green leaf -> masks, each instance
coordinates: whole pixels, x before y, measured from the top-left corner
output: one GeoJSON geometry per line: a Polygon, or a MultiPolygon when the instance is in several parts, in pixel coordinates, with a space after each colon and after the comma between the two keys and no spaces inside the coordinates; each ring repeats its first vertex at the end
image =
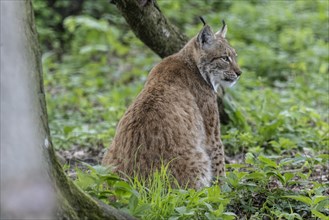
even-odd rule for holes
{"type": "MultiPolygon", "coordinates": [[[[93,168],[93,169],[97,174],[102,175],[108,175],[110,170],[110,168],[102,166],[103,165],[96,165],[91,167],[93,168]]],[[[86,164],[85,162],[84,164],[86,164]]]]}
{"type": "Polygon", "coordinates": [[[237,219],[238,216],[234,213],[232,212],[224,212],[223,215],[223,220],[232,220],[237,219]]]}
{"type": "Polygon", "coordinates": [[[222,184],[220,188],[222,192],[227,193],[232,191],[232,190],[228,183],[226,182],[223,184],[222,184]]]}
{"type": "Polygon", "coordinates": [[[63,129],[64,135],[67,136],[76,128],[73,126],[64,126],[63,129]]]}
{"type": "Polygon", "coordinates": [[[214,215],[217,216],[221,216],[222,215],[224,211],[224,207],[222,203],[221,203],[218,208],[218,209],[213,212],[214,215]]]}
{"type": "Polygon", "coordinates": [[[313,204],[315,205],[322,201],[327,199],[329,203],[329,197],[327,196],[315,196],[311,199],[313,200],[313,204]]]}
{"type": "Polygon", "coordinates": [[[230,171],[227,175],[227,179],[230,184],[234,187],[238,187],[239,183],[239,180],[235,173],[231,172],[230,171]]]}
{"type": "Polygon", "coordinates": [[[248,175],[245,176],[245,179],[262,180],[266,178],[266,177],[265,173],[261,172],[256,172],[252,173],[248,175]]]}
{"type": "Polygon", "coordinates": [[[255,164],[255,158],[253,154],[251,153],[247,153],[245,156],[245,162],[252,165],[255,164]]]}
{"type": "Polygon", "coordinates": [[[222,214],[229,216],[236,216],[237,218],[237,215],[235,213],[231,212],[225,212],[222,214]]]}
{"type": "Polygon", "coordinates": [[[299,195],[297,196],[292,195],[290,196],[282,196],[285,198],[290,198],[304,203],[310,206],[312,206],[313,202],[309,197],[299,195]]]}
{"type": "Polygon", "coordinates": [[[322,213],[316,210],[312,209],[311,211],[313,215],[314,215],[322,220],[329,220],[329,217],[326,215],[325,215],[322,213]]]}
{"type": "Polygon", "coordinates": [[[294,159],[294,160],[292,164],[295,165],[299,164],[300,163],[304,163],[306,160],[306,158],[302,156],[300,156],[295,158],[294,159]]]}
{"type": "Polygon", "coordinates": [[[284,176],[279,173],[281,172],[274,170],[276,171],[273,171],[267,172],[267,175],[273,175],[277,177],[278,177],[279,181],[284,185],[286,184],[286,180],[284,176]]]}
{"type": "Polygon", "coordinates": [[[262,155],[261,154],[258,158],[258,159],[267,165],[274,168],[277,168],[277,166],[276,162],[275,162],[268,158],[262,155]]]}
{"type": "Polygon", "coordinates": [[[75,182],[80,188],[85,189],[86,189],[90,187],[94,184],[95,184],[95,178],[89,174],[84,173],[84,172],[77,168],[76,170],[77,174],[77,178],[75,182]]]}
{"type": "Polygon", "coordinates": [[[246,166],[247,165],[241,164],[226,164],[226,168],[245,168],[246,166]]]}
{"type": "Polygon", "coordinates": [[[138,205],[138,197],[134,195],[132,195],[129,200],[129,202],[128,206],[130,211],[134,212],[134,211],[138,205]]]}
{"type": "Polygon", "coordinates": [[[184,206],[180,207],[176,207],[175,209],[180,215],[184,215],[182,214],[186,213],[186,207],[184,206]]]}
{"type": "Polygon", "coordinates": [[[327,161],[329,160],[329,154],[321,154],[316,157],[323,159],[327,161]]]}
{"type": "Polygon", "coordinates": [[[285,158],[279,161],[281,162],[279,163],[281,167],[282,166],[287,165],[293,163],[295,160],[295,158],[285,158]]]}
{"type": "Polygon", "coordinates": [[[286,183],[290,182],[288,181],[291,180],[294,176],[294,174],[292,173],[285,173],[284,176],[286,183]]]}
{"type": "Polygon", "coordinates": [[[93,52],[105,52],[109,51],[109,49],[107,45],[97,44],[99,45],[87,45],[80,48],[80,52],[81,54],[85,54],[93,52]]]}
{"type": "Polygon", "coordinates": [[[142,204],[144,205],[137,206],[134,211],[134,215],[137,216],[141,216],[145,213],[151,209],[151,205],[149,204],[142,204]]]}
{"type": "Polygon", "coordinates": [[[119,181],[121,182],[116,182],[113,186],[114,191],[116,195],[126,197],[131,196],[132,189],[130,185],[127,183],[123,181],[119,181]]]}

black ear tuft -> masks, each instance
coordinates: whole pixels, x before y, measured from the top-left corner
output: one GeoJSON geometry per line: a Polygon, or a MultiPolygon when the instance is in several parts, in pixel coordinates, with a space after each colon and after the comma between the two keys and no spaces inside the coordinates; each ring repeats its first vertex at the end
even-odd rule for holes
{"type": "Polygon", "coordinates": [[[224,18],[222,21],[223,27],[227,26],[226,25],[224,18]]]}
{"type": "Polygon", "coordinates": [[[219,30],[216,34],[215,33],[216,37],[220,37],[225,38],[226,36],[227,30],[227,26],[224,19],[223,21],[222,19],[222,23],[223,25],[221,29],[222,30],[219,30]]]}
{"type": "Polygon", "coordinates": [[[199,16],[199,17],[205,27],[206,23],[202,16],[199,16]]]}

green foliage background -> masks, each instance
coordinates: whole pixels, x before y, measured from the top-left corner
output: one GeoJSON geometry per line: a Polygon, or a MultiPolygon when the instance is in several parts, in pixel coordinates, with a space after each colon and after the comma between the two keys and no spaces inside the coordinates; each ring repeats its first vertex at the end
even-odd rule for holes
{"type": "MultiPolygon", "coordinates": [[[[247,153],[246,165],[230,165],[227,180],[227,187],[221,192],[214,192],[223,200],[214,201],[210,199],[209,194],[213,187],[200,192],[194,197],[208,202],[200,204],[191,202],[192,194],[197,192],[185,191],[181,194],[177,192],[169,195],[180,201],[179,206],[174,207],[162,218],[181,219],[190,219],[194,216],[207,219],[234,219],[234,205],[238,205],[241,210],[235,211],[237,215],[257,219],[267,216],[269,218],[300,219],[305,217],[326,219],[321,215],[328,215],[328,203],[319,207],[316,202],[323,201],[316,196],[328,196],[328,172],[323,183],[311,176],[324,175],[312,171],[319,167],[324,172],[328,171],[329,117],[329,45],[328,0],[308,1],[304,0],[290,1],[251,0],[247,1],[186,1],[159,1],[158,5],[169,20],[190,37],[198,33],[202,25],[198,18],[201,14],[214,29],[220,29],[222,18],[228,25],[228,39],[239,55],[238,61],[243,71],[243,75],[235,87],[227,91],[226,110],[233,120],[230,124],[222,127],[222,138],[226,147],[226,153],[231,156],[247,153]],[[273,178],[277,178],[286,190],[280,189],[269,194],[267,188],[273,178]],[[298,181],[298,192],[292,192],[289,180],[298,181]],[[257,205],[251,197],[256,195],[264,197],[263,203],[257,205]],[[286,167],[299,169],[287,175],[286,167]],[[181,201],[190,201],[190,205],[181,201]]],[[[108,147],[115,132],[116,124],[134,98],[142,88],[149,70],[161,60],[136,38],[114,6],[105,0],[85,1],[80,9],[70,14],[67,9],[74,6],[74,1],[56,1],[50,6],[49,1],[33,0],[36,19],[43,55],[44,78],[50,127],[55,148],[69,149],[73,146],[90,147],[99,145],[108,147]]],[[[142,207],[152,207],[152,203],[140,188],[140,194],[128,194],[131,211],[142,206],[139,216],[152,219],[142,207]],[[138,198],[136,203],[133,196],[138,198]]],[[[135,181],[132,187],[138,188],[135,181]]],[[[95,172],[96,179],[100,176],[95,172]]]]}

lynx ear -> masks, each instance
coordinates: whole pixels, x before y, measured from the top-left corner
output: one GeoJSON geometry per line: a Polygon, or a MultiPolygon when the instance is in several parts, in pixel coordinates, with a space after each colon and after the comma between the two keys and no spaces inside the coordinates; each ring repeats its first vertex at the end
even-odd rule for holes
{"type": "Polygon", "coordinates": [[[211,29],[209,25],[206,24],[202,29],[198,35],[197,37],[197,41],[202,49],[208,49],[210,47],[214,40],[214,34],[211,29]]]}
{"type": "Polygon", "coordinates": [[[227,26],[224,20],[222,20],[223,26],[220,31],[219,30],[216,34],[216,36],[221,36],[219,37],[225,38],[226,36],[227,30],[227,26]]]}

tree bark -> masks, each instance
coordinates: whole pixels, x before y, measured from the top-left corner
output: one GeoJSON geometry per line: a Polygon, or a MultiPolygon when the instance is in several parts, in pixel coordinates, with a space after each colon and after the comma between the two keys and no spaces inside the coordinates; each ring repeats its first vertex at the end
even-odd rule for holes
{"type": "MultiPolygon", "coordinates": [[[[155,0],[112,0],[130,27],[138,38],[148,46],[148,47],[162,58],[169,56],[177,52],[187,43],[188,39],[185,35],[178,31],[178,28],[171,24],[162,13],[155,0]]],[[[229,121],[229,116],[224,110],[224,105],[223,101],[224,91],[220,91],[218,94],[218,105],[220,116],[220,122],[226,125],[229,121]]]]}
{"type": "Polygon", "coordinates": [[[159,8],[154,0],[115,0],[114,2],[121,13],[135,34],[140,39],[152,50],[162,58],[166,57],[177,52],[187,43],[188,39],[184,34],[180,33],[176,27],[171,24],[161,12],[159,8]]]}
{"type": "Polygon", "coordinates": [[[31,0],[16,1],[8,0],[1,0],[1,10],[1,214],[0,219],[55,219],[136,219],[128,215],[92,198],[81,190],[70,180],[66,176],[56,158],[50,137],[43,84],[41,60],[35,27],[31,0]]]}

